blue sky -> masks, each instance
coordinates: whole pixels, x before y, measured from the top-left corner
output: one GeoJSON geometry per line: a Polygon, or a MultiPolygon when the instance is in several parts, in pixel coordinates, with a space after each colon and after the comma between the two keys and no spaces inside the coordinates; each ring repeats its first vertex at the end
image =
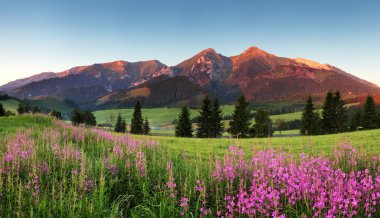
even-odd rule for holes
{"type": "Polygon", "coordinates": [[[248,1],[196,0],[149,1],[145,0],[133,1],[97,1],[61,0],[37,1],[0,0],[0,84],[42,72],[51,71],[58,72],[75,66],[119,60],[135,61],[157,59],[168,65],[174,65],[192,56],[203,49],[211,47],[221,54],[228,56],[239,54],[250,46],[255,46],[274,54],[287,57],[302,57],[334,65],[350,73],[380,85],[380,1],[321,0],[315,1],[277,0],[248,1]]]}

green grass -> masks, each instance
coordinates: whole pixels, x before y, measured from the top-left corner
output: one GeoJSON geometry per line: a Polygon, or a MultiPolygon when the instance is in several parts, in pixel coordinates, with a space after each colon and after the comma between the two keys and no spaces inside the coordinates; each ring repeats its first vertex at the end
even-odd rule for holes
{"type": "MultiPolygon", "coordinates": [[[[373,154],[380,154],[380,130],[371,130],[367,131],[362,131],[347,133],[329,135],[313,136],[282,137],[274,138],[256,138],[242,139],[226,138],[210,139],[188,138],[181,138],[162,136],[151,136],[151,138],[178,154],[185,152],[193,156],[194,156],[198,153],[204,154],[217,153],[221,154],[229,145],[236,145],[242,147],[245,151],[249,151],[253,148],[263,149],[273,147],[277,149],[282,149],[287,152],[294,154],[298,154],[302,153],[313,154],[330,155],[333,151],[334,147],[342,143],[349,144],[355,147],[363,149],[366,153],[373,154]]],[[[300,130],[291,130],[287,133],[298,133],[300,130]]],[[[132,136],[139,139],[146,137],[147,136],[132,136]]]]}
{"type": "Polygon", "coordinates": [[[29,128],[40,129],[51,126],[53,121],[49,118],[44,116],[30,115],[23,115],[21,116],[0,117],[0,136],[12,134],[19,130],[24,130],[29,128]]]}
{"type": "Polygon", "coordinates": [[[17,108],[19,104],[19,101],[12,99],[8,99],[10,100],[0,100],[0,103],[4,105],[2,106],[4,106],[5,110],[8,110],[16,113],[17,112],[17,108]]]}

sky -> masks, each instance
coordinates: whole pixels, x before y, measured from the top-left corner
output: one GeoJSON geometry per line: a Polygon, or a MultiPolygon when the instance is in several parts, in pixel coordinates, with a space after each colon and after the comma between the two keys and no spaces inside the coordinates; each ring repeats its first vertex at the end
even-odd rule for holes
{"type": "Polygon", "coordinates": [[[315,1],[295,0],[243,0],[239,1],[225,0],[150,0],[121,1],[103,0],[82,1],[78,0],[34,0],[0,0],[0,85],[15,80],[43,72],[59,72],[75,66],[87,65],[118,60],[137,61],[156,59],[170,66],[175,65],[207,48],[214,48],[217,52],[227,56],[238,55],[250,46],[256,46],[270,53],[280,56],[293,58],[300,57],[334,65],[354,75],[380,85],[380,1],[322,0],[315,1]]]}

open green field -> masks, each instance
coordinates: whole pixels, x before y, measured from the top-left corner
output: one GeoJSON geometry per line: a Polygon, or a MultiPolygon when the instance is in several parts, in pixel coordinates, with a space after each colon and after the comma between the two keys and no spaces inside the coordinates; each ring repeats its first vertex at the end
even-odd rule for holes
{"type": "Polygon", "coordinates": [[[4,105],[2,106],[4,106],[5,110],[8,110],[16,113],[17,112],[17,108],[19,104],[19,102],[18,101],[13,99],[8,99],[10,100],[0,100],[0,103],[4,105]]]}

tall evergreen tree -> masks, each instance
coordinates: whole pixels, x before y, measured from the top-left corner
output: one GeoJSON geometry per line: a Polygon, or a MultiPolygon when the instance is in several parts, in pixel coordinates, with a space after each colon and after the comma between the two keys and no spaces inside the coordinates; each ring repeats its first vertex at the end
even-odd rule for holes
{"type": "Polygon", "coordinates": [[[244,138],[247,137],[250,131],[251,120],[252,118],[252,114],[249,108],[248,107],[248,103],[243,95],[241,96],[240,96],[236,103],[234,113],[233,111],[232,119],[230,122],[230,130],[232,135],[236,137],[240,137],[244,138]]]}
{"type": "Polygon", "coordinates": [[[201,111],[200,109],[198,120],[197,137],[202,138],[206,138],[211,136],[212,122],[212,104],[208,96],[206,96],[203,101],[202,104],[201,111]]]}
{"type": "Polygon", "coordinates": [[[6,112],[3,106],[4,105],[0,103],[0,117],[3,116],[7,115],[6,114],[6,112]]]}
{"type": "Polygon", "coordinates": [[[254,133],[252,136],[260,138],[269,137],[271,137],[273,134],[272,122],[269,116],[269,113],[264,110],[261,109],[257,110],[255,117],[255,123],[252,128],[253,128],[253,131],[250,132],[254,133]]]}
{"type": "Polygon", "coordinates": [[[315,107],[313,103],[312,98],[313,97],[309,96],[306,103],[305,108],[302,114],[301,123],[301,135],[316,135],[320,134],[321,130],[320,123],[320,118],[318,112],[315,111],[315,107]]]}
{"type": "Polygon", "coordinates": [[[121,114],[119,113],[117,117],[114,129],[114,131],[119,133],[124,132],[126,131],[123,131],[123,124],[124,126],[123,122],[124,120],[122,118],[121,114]]]}
{"type": "Polygon", "coordinates": [[[143,134],[143,120],[141,110],[141,106],[140,101],[137,101],[135,107],[134,106],[134,111],[133,116],[131,122],[131,128],[130,132],[133,134],[143,134]]]}
{"type": "Polygon", "coordinates": [[[72,113],[72,115],[71,120],[72,124],[76,126],[76,125],[83,124],[84,122],[84,118],[82,113],[79,109],[75,109],[72,113]]]}
{"type": "Polygon", "coordinates": [[[121,125],[120,128],[120,132],[122,133],[126,133],[127,131],[127,125],[125,119],[122,119],[121,125]]]}
{"type": "Polygon", "coordinates": [[[149,121],[148,118],[146,118],[143,125],[143,133],[144,135],[148,135],[150,133],[151,129],[149,125],[149,121]]]}
{"type": "Polygon", "coordinates": [[[334,99],[334,104],[336,112],[336,119],[335,117],[336,123],[336,129],[338,133],[346,132],[348,128],[348,120],[347,111],[344,105],[345,105],[345,102],[343,100],[339,91],[338,90],[335,94],[334,99]]]}
{"type": "Polygon", "coordinates": [[[188,109],[185,105],[184,107],[182,107],[175,130],[175,136],[178,137],[192,137],[193,130],[192,129],[192,124],[190,118],[190,114],[188,109]]]}
{"type": "Polygon", "coordinates": [[[224,123],[222,122],[223,118],[223,113],[220,106],[219,100],[216,97],[212,105],[211,114],[211,131],[210,137],[217,138],[215,137],[220,137],[223,133],[224,127],[224,123]]]}
{"type": "Polygon", "coordinates": [[[85,125],[88,126],[96,126],[97,122],[96,123],[96,119],[94,115],[91,111],[87,110],[83,112],[83,120],[85,125]]]}
{"type": "Polygon", "coordinates": [[[334,94],[330,91],[329,91],[326,96],[325,101],[323,106],[322,119],[322,124],[323,132],[329,134],[337,133],[337,127],[336,114],[336,110],[334,98],[334,94]]]}
{"type": "Polygon", "coordinates": [[[361,124],[362,111],[360,110],[355,111],[351,116],[350,119],[350,123],[349,130],[352,131],[356,131],[361,124]]]}
{"type": "Polygon", "coordinates": [[[362,127],[365,129],[374,129],[377,127],[376,118],[377,115],[376,110],[376,106],[373,98],[372,95],[368,95],[364,106],[362,118],[362,127]]]}

